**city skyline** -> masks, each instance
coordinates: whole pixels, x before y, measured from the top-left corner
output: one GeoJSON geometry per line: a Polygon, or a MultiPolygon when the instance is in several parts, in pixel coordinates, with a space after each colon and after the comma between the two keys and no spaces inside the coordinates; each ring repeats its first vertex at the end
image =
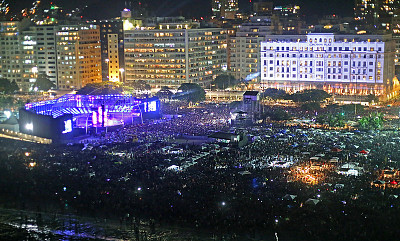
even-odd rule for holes
{"type": "Polygon", "coordinates": [[[209,240],[231,241],[270,240],[283,241],[398,240],[400,220],[400,39],[400,0],[277,0],[273,2],[249,0],[0,0],[0,240],[130,240],[134,241],[209,240]]]}
{"type": "MultiPolygon", "coordinates": [[[[43,0],[57,4],[62,5],[68,9],[72,9],[78,7],[89,6],[83,13],[84,17],[91,19],[105,19],[119,16],[119,12],[126,6],[125,3],[129,6],[129,2],[132,2],[131,6],[137,6],[140,1],[140,6],[149,10],[154,16],[176,16],[181,15],[187,17],[197,17],[195,18],[210,16],[212,15],[211,6],[212,0],[141,0],[143,1],[135,0],[128,1],[124,0],[116,0],[112,6],[109,5],[108,1],[100,0],[87,0],[83,1],[77,0],[72,0],[67,2],[58,0],[43,0]]],[[[354,2],[345,0],[330,1],[326,0],[319,1],[315,0],[298,1],[284,0],[272,1],[276,5],[296,4],[301,6],[305,15],[316,15],[320,16],[330,14],[335,14],[343,16],[352,16],[354,6],[354,2]]],[[[24,8],[30,8],[33,1],[31,0],[10,1],[11,12],[18,12],[24,8]]],[[[251,10],[251,4],[258,0],[238,0],[240,11],[247,11],[251,10]]]]}

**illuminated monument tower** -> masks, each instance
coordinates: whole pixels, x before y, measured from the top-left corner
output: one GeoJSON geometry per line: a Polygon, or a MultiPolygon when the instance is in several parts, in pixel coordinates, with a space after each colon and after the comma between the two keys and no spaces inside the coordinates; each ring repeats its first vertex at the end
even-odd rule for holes
{"type": "Polygon", "coordinates": [[[221,17],[229,19],[233,19],[237,11],[239,10],[238,5],[238,0],[212,0],[212,11],[214,16],[221,17]]]}

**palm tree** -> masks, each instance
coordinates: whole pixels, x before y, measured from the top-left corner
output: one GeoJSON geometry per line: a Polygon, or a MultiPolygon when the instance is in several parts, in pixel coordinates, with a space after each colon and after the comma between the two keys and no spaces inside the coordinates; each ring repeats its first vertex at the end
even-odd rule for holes
{"type": "Polygon", "coordinates": [[[371,126],[375,129],[380,129],[383,125],[383,120],[384,122],[383,115],[382,113],[375,112],[370,115],[370,122],[371,126]]]}
{"type": "Polygon", "coordinates": [[[366,116],[362,117],[359,121],[359,126],[363,129],[367,129],[369,125],[369,117],[364,117],[366,116]]]}

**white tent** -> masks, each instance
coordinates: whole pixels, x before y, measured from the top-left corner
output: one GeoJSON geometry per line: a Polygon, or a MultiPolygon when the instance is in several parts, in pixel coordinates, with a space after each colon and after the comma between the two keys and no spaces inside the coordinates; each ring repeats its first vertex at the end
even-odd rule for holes
{"type": "Polygon", "coordinates": [[[180,167],[176,165],[171,165],[171,166],[167,168],[167,170],[172,171],[179,171],[180,169],[180,167]]]}
{"type": "Polygon", "coordinates": [[[337,184],[336,183],[335,188],[344,188],[344,184],[337,184]]]}
{"type": "Polygon", "coordinates": [[[290,201],[295,199],[297,196],[298,195],[294,195],[286,194],[283,198],[282,196],[282,200],[290,201]]]}
{"type": "Polygon", "coordinates": [[[241,175],[249,175],[252,173],[248,171],[242,171],[238,173],[241,175]]]}
{"type": "Polygon", "coordinates": [[[307,205],[314,205],[314,206],[318,204],[318,203],[321,201],[317,199],[313,199],[309,198],[305,203],[307,205]]]}

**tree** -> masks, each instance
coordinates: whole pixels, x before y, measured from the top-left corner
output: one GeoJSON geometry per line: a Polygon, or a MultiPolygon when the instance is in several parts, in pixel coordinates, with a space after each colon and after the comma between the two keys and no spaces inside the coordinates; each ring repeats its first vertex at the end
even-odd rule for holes
{"type": "Polygon", "coordinates": [[[295,102],[320,102],[328,98],[330,98],[330,95],[326,92],[322,90],[314,89],[310,89],[312,90],[306,90],[289,95],[286,96],[286,98],[295,102]]]}
{"type": "Polygon", "coordinates": [[[308,102],[310,103],[305,103],[301,105],[301,109],[302,109],[306,111],[317,111],[321,109],[321,107],[320,103],[316,102],[308,102]]]}
{"type": "Polygon", "coordinates": [[[10,94],[15,92],[19,90],[18,86],[15,81],[10,82],[8,79],[2,78],[0,80],[0,92],[7,93],[5,94],[10,94]]]}
{"type": "Polygon", "coordinates": [[[97,83],[91,83],[86,85],[82,88],[77,91],[78,96],[79,95],[98,95],[117,94],[121,94],[123,91],[121,84],[116,82],[101,82],[97,83]]]}
{"type": "Polygon", "coordinates": [[[156,94],[156,96],[160,98],[161,99],[171,99],[171,98],[173,95],[174,94],[170,91],[169,87],[165,86],[163,86],[156,94]]]}
{"type": "Polygon", "coordinates": [[[264,96],[266,97],[270,97],[270,98],[275,100],[278,99],[282,99],[286,96],[286,92],[283,90],[278,89],[274,88],[267,88],[264,92],[264,96]]]}
{"type": "Polygon", "coordinates": [[[212,86],[215,86],[216,89],[225,89],[232,86],[236,85],[238,82],[234,77],[234,76],[227,74],[220,74],[222,75],[218,75],[212,83],[212,86]]]}
{"type": "Polygon", "coordinates": [[[178,89],[179,91],[173,98],[177,99],[186,100],[190,102],[199,102],[205,100],[205,92],[203,88],[197,84],[193,83],[183,83],[178,89]]]}
{"type": "Polygon", "coordinates": [[[369,117],[365,116],[363,117],[359,120],[359,127],[362,129],[368,129],[369,125],[369,117]]]}
{"type": "Polygon", "coordinates": [[[130,84],[129,85],[137,91],[146,91],[151,90],[151,87],[146,81],[142,80],[137,80],[139,81],[135,81],[130,84]]]}
{"type": "Polygon", "coordinates": [[[367,96],[366,99],[369,103],[375,103],[379,102],[379,98],[373,94],[371,94],[367,96]]]}
{"type": "Polygon", "coordinates": [[[264,113],[263,117],[268,117],[272,120],[274,121],[278,121],[289,120],[291,117],[289,113],[281,109],[275,109],[268,112],[264,113]]]}
{"type": "Polygon", "coordinates": [[[46,74],[42,73],[43,74],[39,74],[37,79],[33,86],[33,88],[37,88],[40,91],[47,91],[51,89],[56,87],[55,85],[49,78],[46,74]]]}
{"type": "Polygon", "coordinates": [[[365,106],[364,106],[360,104],[349,104],[341,106],[342,111],[349,114],[355,114],[355,111],[357,111],[356,113],[358,114],[364,112],[365,106]]]}
{"type": "Polygon", "coordinates": [[[384,114],[377,112],[375,112],[370,114],[370,124],[372,128],[376,130],[376,129],[380,129],[383,125],[384,120],[383,115],[384,114]]]}
{"type": "Polygon", "coordinates": [[[372,113],[368,116],[366,116],[362,117],[359,121],[359,127],[362,129],[367,129],[371,130],[374,129],[374,130],[382,128],[384,120],[384,117],[382,113],[381,113],[376,112],[372,113]]]}
{"type": "Polygon", "coordinates": [[[330,114],[320,115],[316,118],[316,121],[321,124],[326,124],[330,126],[331,127],[341,127],[345,126],[345,116],[340,113],[335,113],[337,114],[328,113],[330,114]]]}

